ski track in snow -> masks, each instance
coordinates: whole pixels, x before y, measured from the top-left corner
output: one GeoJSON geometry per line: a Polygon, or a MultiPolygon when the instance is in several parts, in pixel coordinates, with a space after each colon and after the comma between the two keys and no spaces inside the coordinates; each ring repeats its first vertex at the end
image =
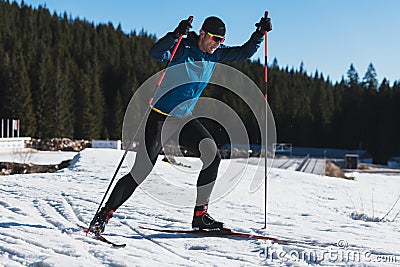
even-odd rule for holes
{"type": "MultiPolygon", "coordinates": [[[[253,194],[248,193],[251,181],[245,177],[250,177],[254,171],[259,171],[255,165],[244,165],[243,160],[222,160],[221,170],[231,178],[232,184],[237,184],[230,193],[210,205],[210,214],[236,231],[270,236],[295,241],[289,244],[278,244],[267,241],[226,237],[200,237],[191,235],[162,233],[137,228],[141,225],[152,227],[176,229],[189,229],[193,210],[190,203],[183,203],[182,209],[159,202],[148,193],[160,189],[157,180],[157,172],[177,185],[193,186],[196,181],[197,173],[184,173],[160,160],[146,182],[141,187],[116,213],[106,228],[104,236],[115,242],[128,244],[125,248],[115,249],[82,232],[76,224],[88,225],[94,214],[123,152],[111,150],[86,149],[77,155],[72,166],[53,174],[36,174],[4,176],[0,178],[0,266],[154,266],[158,265],[169,266],[304,266],[308,265],[337,266],[355,265],[366,266],[383,265],[372,261],[338,261],[303,258],[294,260],[292,253],[314,253],[319,256],[328,251],[360,253],[368,252],[373,256],[394,256],[398,264],[400,260],[400,241],[399,218],[393,222],[372,222],[351,219],[352,212],[364,213],[371,217],[383,217],[400,194],[400,177],[354,173],[356,181],[325,177],[286,170],[272,169],[268,183],[268,230],[260,229],[264,224],[263,187],[253,194]],[[340,239],[349,247],[341,249],[336,246],[322,246],[326,243],[335,244],[340,239]],[[232,181],[241,175],[242,179],[238,182],[232,181]],[[315,245],[300,243],[313,241],[315,245]]],[[[177,197],[167,191],[159,195],[167,199],[177,197]]],[[[118,177],[128,170],[128,166],[123,166],[118,177]]],[[[399,205],[393,209],[393,215],[400,210],[399,205]]],[[[385,266],[397,266],[392,261],[385,266]]]]}

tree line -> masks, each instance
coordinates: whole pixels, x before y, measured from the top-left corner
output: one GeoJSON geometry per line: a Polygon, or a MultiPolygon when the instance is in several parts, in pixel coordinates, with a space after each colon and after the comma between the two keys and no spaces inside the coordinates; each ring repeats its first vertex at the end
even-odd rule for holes
{"type": "Polygon", "coordinates": [[[147,52],[155,41],[155,37],[144,32],[125,34],[119,26],[115,28],[111,23],[95,25],[85,20],[73,19],[65,13],[61,16],[55,13],[51,14],[48,9],[41,6],[35,9],[23,3],[19,6],[16,2],[0,1],[0,8],[0,85],[1,101],[0,118],[21,118],[21,134],[40,138],[51,137],[90,138],[118,138],[121,134],[122,121],[125,109],[135,89],[152,74],[161,69],[161,65],[148,59],[147,52]]]}
{"type": "MultiPolygon", "coordinates": [[[[121,138],[122,124],[125,110],[133,94],[144,81],[163,68],[163,64],[157,63],[149,58],[148,51],[157,40],[156,36],[143,31],[124,33],[120,25],[98,24],[61,14],[52,13],[42,5],[35,9],[28,5],[0,0],[0,118],[19,118],[21,122],[21,135],[43,138],[54,137],[66,137],[78,139],[121,138]]],[[[317,71],[312,75],[307,74],[302,65],[297,69],[279,66],[276,58],[269,67],[269,103],[274,114],[279,142],[289,142],[296,146],[356,149],[361,148],[369,151],[376,162],[383,163],[391,156],[400,155],[400,145],[396,138],[400,133],[399,113],[400,105],[400,85],[398,80],[391,85],[385,78],[379,85],[373,63],[369,65],[365,74],[361,79],[352,63],[342,80],[334,83],[317,71]]],[[[259,133],[255,120],[250,113],[250,109],[233,94],[223,94],[213,84],[203,93],[231,104],[240,115],[245,123],[252,143],[259,143],[259,133]]],[[[247,60],[230,64],[250,77],[259,87],[263,88],[263,66],[260,61],[247,60]]],[[[223,145],[227,140],[219,125],[209,121],[205,124],[216,137],[219,145],[223,145]]]]}

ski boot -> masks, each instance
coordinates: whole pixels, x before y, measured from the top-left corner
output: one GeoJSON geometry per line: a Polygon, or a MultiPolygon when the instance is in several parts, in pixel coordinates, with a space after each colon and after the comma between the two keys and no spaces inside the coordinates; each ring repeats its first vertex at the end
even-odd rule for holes
{"type": "Polygon", "coordinates": [[[114,210],[110,210],[105,207],[104,207],[96,214],[91,222],[88,231],[97,234],[103,233],[106,225],[112,217],[114,212],[114,210]]]}
{"type": "Polygon", "coordinates": [[[192,228],[195,230],[221,231],[224,230],[223,223],[221,222],[216,221],[208,214],[207,210],[208,206],[206,205],[202,205],[200,206],[196,206],[194,210],[194,214],[192,222],[192,228]]]}

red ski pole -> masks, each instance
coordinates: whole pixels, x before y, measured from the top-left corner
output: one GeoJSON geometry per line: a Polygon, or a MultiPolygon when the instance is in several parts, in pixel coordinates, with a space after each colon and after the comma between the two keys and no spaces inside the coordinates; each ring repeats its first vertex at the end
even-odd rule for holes
{"type": "MultiPolygon", "coordinates": [[[[267,208],[268,196],[267,192],[268,186],[268,167],[267,163],[268,145],[268,136],[267,138],[268,132],[267,130],[268,126],[268,32],[264,30],[264,45],[265,43],[264,52],[265,56],[264,67],[264,78],[265,86],[263,94],[264,94],[264,98],[266,102],[265,125],[264,131],[265,137],[265,170],[264,168],[265,174],[265,200],[264,207],[265,223],[263,229],[267,229],[267,208]]],[[[269,13],[265,11],[264,17],[267,18],[269,13]]]]}
{"type": "MultiPolygon", "coordinates": [[[[101,208],[106,197],[124,161],[130,148],[133,144],[135,136],[137,135],[138,131],[142,124],[145,117],[147,116],[144,116],[141,121],[139,125],[138,129],[136,129],[136,132],[132,138],[132,139],[125,151],[120,161],[112,178],[104,195],[102,199],[96,212],[96,214],[98,213],[101,208]]],[[[180,34],[177,42],[174,46],[166,66],[161,75],[156,87],[156,91],[160,86],[163,80],[169,66],[180,44],[184,34],[180,34]]],[[[193,21],[193,16],[191,16],[187,19],[191,22],[193,21]]],[[[151,98],[150,102],[150,104],[152,100],[151,98]]]]}

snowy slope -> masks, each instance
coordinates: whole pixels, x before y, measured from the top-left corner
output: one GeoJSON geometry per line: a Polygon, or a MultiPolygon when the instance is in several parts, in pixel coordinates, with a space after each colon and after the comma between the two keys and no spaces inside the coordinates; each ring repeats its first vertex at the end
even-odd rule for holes
{"type": "MultiPolygon", "coordinates": [[[[114,249],[107,245],[85,235],[76,227],[76,223],[88,225],[105,191],[123,152],[113,150],[85,149],[75,158],[73,166],[55,173],[5,176],[0,178],[0,265],[11,266],[152,266],[160,265],[167,266],[231,266],[290,265],[298,266],[309,265],[382,265],[384,261],[392,261],[385,266],[396,266],[400,261],[400,217],[392,222],[373,222],[373,217],[382,218],[395,202],[400,194],[400,177],[355,173],[355,181],[320,176],[296,172],[289,170],[272,169],[268,185],[268,230],[260,230],[264,224],[263,187],[253,194],[249,193],[250,178],[257,169],[255,165],[245,163],[241,160],[223,160],[221,164],[221,175],[235,177],[241,169],[244,173],[243,178],[229,194],[213,200],[209,211],[214,218],[225,222],[227,226],[239,231],[305,242],[315,242],[316,245],[292,244],[288,245],[273,244],[269,241],[214,237],[201,238],[188,235],[167,234],[138,229],[140,225],[185,229],[189,229],[191,220],[197,170],[201,163],[196,159],[191,159],[193,167],[185,171],[160,160],[146,182],[135,193],[115,214],[106,229],[105,236],[114,241],[127,244],[126,248],[114,249]],[[366,220],[356,220],[355,212],[367,215],[366,220]],[[318,245],[324,243],[338,243],[343,247],[318,245]]],[[[387,218],[391,220],[400,209],[400,202],[387,218]]],[[[125,164],[118,177],[127,172],[130,168],[125,164]]],[[[133,161],[134,153],[128,159],[133,161]]]]}

